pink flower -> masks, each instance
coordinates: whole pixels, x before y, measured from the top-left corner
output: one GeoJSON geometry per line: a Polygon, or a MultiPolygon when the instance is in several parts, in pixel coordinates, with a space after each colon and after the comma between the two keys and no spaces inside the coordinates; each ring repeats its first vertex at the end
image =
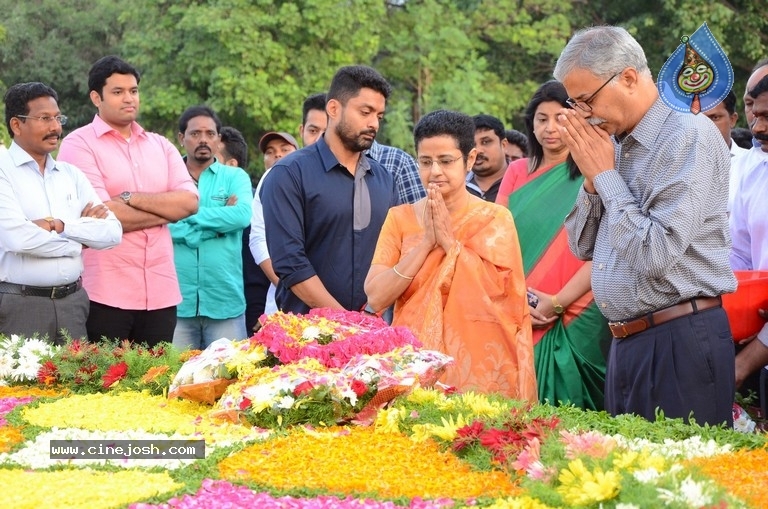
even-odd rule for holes
{"type": "Polygon", "coordinates": [[[616,443],[614,439],[595,431],[590,431],[574,434],[564,430],[560,430],[561,440],[565,444],[566,458],[570,460],[575,459],[581,455],[585,455],[596,458],[605,458],[616,447],[616,443]]]}

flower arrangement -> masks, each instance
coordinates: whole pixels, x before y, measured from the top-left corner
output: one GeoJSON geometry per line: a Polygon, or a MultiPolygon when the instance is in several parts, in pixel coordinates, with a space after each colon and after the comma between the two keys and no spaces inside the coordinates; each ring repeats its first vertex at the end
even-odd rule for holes
{"type": "MultiPolygon", "coordinates": [[[[419,389],[395,402],[394,406],[380,412],[376,422],[376,429],[383,433],[405,433],[416,441],[436,441],[479,469],[501,469],[517,480],[521,487],[543,507],[602,507],[609,503],[611,507],[741,507],[743,503],[697,469],[686,468],[684,463],[731,454],[732,445],[716,441],[742,440],[736,431],[690,426],[684,428],[690,436],[677,440],[668,438],[659,443],[608,433],[618,418],[594,419],[590,427],[605,427],[607,431],[572,426],[576,423],[565,407],[561,415],[545,415],[540,411],[546,406],[524,407],[472,393],[450,397],[438,392],[419,389]],[[713,438],[705,440],[695,432],[712,432],[713,438]]],[[[622,416],[635,426],[651,428],[657,425],[629,416],[622,416]]],[[[751,443],[766,447],[765,437],[751,443]]]]}
{"type": "Polygon", "coordinates": [[[147,390],[154,394],[162,394],[167,388],[170,380],[181,365],[179,353],[172,345],[165,343],[149,348],[126,341],[93,343],[79,339],[68,339],[64,345],[55,346],[36,338],[24,339],[14,335],[0,340],[0,383],[13,384],[36,382],[40,386],[67,389],[79,393],[88,393],[128,389],[147,390]]]}
{"type": "Polygon", "coordinates": [[[389,327],[381,318],[357,312],[321,308],[312,310],[306,315],[295,315],[291,313],[275,313],[267,317],[259,331],[251,340],[263,345],[283,364],[294,362],[305,357],[317,359],[323,366],[330,368],[340,368],[347,364],[355,355],[385,353],[395,348],[407,345],[420,346],[420,343],[409,329],[402,327],[389,327]]]}
{"type": "Polygon", "coordinates": [[[0,389],[7,424],[0,426],[0,443],[10,450],[0,458],[0,485],[11,487],[5,504],[18,508],[49,506],[104,508],[129,505],[133,509],[160,507],[388,507],[436,508],[440,507],[547,508],[568,506],[630,508],[680,507],[713,508],[763,507],[768,497],[768,441],[765,436],[686,424],[661,417],[654,424],[632,416],[612,418],[603,413],[582,411],[571,407],[531,406],[499,397],[471,393],[455,394],[416,388],[379,411],[374,426],[315,428],[298,426],[267,437],[247,425],[223,422],[220,429],[205,411],[209,406],[186,401],[172,401],[142,392],[124,391],[89,394],[50,394],[50,390],[19,386],[0,389]],[[46,446],[49,438],[110,439],[160,439],[175,436],[202,436],[211,447],[206,458],[184,462],[164,459],[100,462],[78,461],[51,463],[46,446]]]}
{"type": "Polygon", "coordinates": [[[38,383],[48,386],[54,385],[67,387],[74,392],[87,393],[115,390],[147,390],[153,394],[162,394],[167,388],[171,378],[181,365],[179,354],[172,345],[165,343],[149,348],[125,340],[119,343],[106,341],[95,343],[74,339],[67,342],[44,359],[38,375],[38,383]]]}
{"type": "Polygon", "coordinates": [[[0,338],[0,385],[7,385],[11,383],[19,383],[36,381],[43,359],[52,354],[54,347],[50,344],[37,338],[23,339],[16,335],[11,335],[10,337],[0,338]]]}
{"type": "Polygon", "coordinates": [[[305,423],[322,426],[327,426],[353,417],[377,392],[377,379],[371,379],[366,383],[361,379],[344,376],[340,370],[329,370],[312,358],[303,358],[296,362],[258,370],[230,386],[216,405],[214,414],[238,420],[242,417],[249,423],[262,428],[282,428],[305,423]]]}
{"type": "Polygon", "coordinates": [[[451,358],[437,352],[416,349],[409,345],[381,354],[359,354],[351,359],[343,369],[326,368],[316,359],[307,356],[292,363],[258,369],[229,386],[216,405],[214,415],[224,416],[234,421],[244,419],[251,424],[265,428],[283,428],[299,424],[326,426],[348,421],[358,416],[371,403],[370,411],[375,414],[376,410],[393,398],[419,384],[432,385],[451,358]]]}

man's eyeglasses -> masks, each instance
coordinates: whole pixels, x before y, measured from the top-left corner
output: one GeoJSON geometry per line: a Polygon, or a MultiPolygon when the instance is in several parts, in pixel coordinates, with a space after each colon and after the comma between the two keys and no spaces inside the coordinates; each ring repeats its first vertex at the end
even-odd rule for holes
{"type": "Polygon", "coordinates": [[[463,155],[461,155],[452,159],[447,157],[434,160],[429,158],[420,158],[417,160],[419,168],[422,170],[431,170],[434,164],[437,164],[439,168],[443,169],[448,167],[463,157],[463,155]]]}
{"type": "Polygon", "coordinates": [[[38,120],[43,122],[49,124],[53,122],[58,122],[61,126],[66,125],[67,121],[68,121],[68,117],[64,115],[50,116],[34,116],[20,115],[16,115],[17,118],[29,119],[38,120]]]}
{"type": "Polygon", "coordinates": [[[600,91],[622,72],[618,72],[612,76],[592,94],[588,98],[584,100],[575,100],[570,98],[566,99],[566,103],[573,108],[578,108],[586,112],[591,112],[592,108],[591,103],[600,91]]]}

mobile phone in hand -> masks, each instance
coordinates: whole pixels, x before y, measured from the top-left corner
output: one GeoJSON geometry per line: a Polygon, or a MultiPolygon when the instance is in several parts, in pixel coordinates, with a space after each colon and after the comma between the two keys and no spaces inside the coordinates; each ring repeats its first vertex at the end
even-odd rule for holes
{"type": "Polygon", "coordinates": [[[530,291],[527,291],[527,300],[530,307],[536,308],[539,302],[539,299],[537,295],[530,291]]]}

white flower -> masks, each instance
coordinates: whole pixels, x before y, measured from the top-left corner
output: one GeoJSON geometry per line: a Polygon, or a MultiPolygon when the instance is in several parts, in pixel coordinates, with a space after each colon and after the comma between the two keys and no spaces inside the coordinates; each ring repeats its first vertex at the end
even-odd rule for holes
{"type": "Polygon", "coordinates": [[[704,482],[699,482],[695,481],[689,476],[681,482],[678,493],[665,489],[658,489],[659,494],[661,499],[670,503],[680,503],[692,508],[697,508],[707,506],[713,502],[713,498],[708,492],[711,486],[704,482]]]}
{"type": "Polygon", "coordinates": [[[40,361],[32,356],[24,356],[19,359],[19,363],[12,373],[12,378],[17,381],[27,381],[36,379],[40,366],[41,366],[40,361]]]}
{"type": "Polygon", "coordinates": [[[12,355],[16,352],[21,342],[20,336],[14,334],[9,338],[5,338],[0,344],[0,350],[6,351],[12,355]]]}
{"type": "MultiPolygon", "coordinates": [[[[0,464],[9,465],[18,465],[29,468],[38,469],[64,465],[74,467],[93,465],[112,465],[123,468],[144,467],[150,468],[157,467],[168,469],[175,469],[186,466],[198,460],[192,459],[179,459],[160,457],[144,459],[121,458],[105,459],[51,459],[50,454],[50,440],[94,440],[108,443],[116,439],[133,441],[142,440],[150,440],[154,441],[199,439],[199,437],[187,436],[177,433],[170,435],[145,432],[141,430],[122,431],[116,438],[114,431],[91,431],[74,428],[53,428],[48,432],[41,433],[32,442],[26,442],[23,448],[12,454],[6,453],[0,455],[0,464]]],[[[207,443],[206,448],[206,456],[215,448],[207,443]]]]}
{"type": "Polygon", "coordinates": [[[315,340],[320,337],[321,331],[319,327],[315,326],[307,326],[303,331],[302,335],[302,339],[307,340],[315,340]]]}
{"type": "Polygon", "coordinates": [[[39,358],[47,355],[51,355],[53,352],[52,346],[46,342],[36,338],[27,339],[22,346],[18,350],[19,357],[28,356],[33,356],[39,358]]]}
{"type": "Polygon", "coordinates": [[[5,379],[11,375],[15,365],[14,359],[8,354],[0,354],[0,379],[5,379]]]}
{"type": "Polygon", "coordinates": [[[284,396],[278,400],[276,406],[283,409],[291,409],[296,399],[288,395],[286,395],[284,396]]]}
{"type": "Polygon", "coordinates": [[[357,394],[352,390],[351,386],[347,386],[347,388],[343,390],[342,394],[341,395],[345,398],[349,400],[349,401],[352,406],[356,405],[357,401],[357,394]]]}
{"type": "Polygon", "coordinates": [[[656,481],[661,475],[656,469],[652,468],[646,468],[648,469],[637,470],[633,472],[633,476],[634,476],[636,480],[642,483],[652,483],[656,481]]]}

